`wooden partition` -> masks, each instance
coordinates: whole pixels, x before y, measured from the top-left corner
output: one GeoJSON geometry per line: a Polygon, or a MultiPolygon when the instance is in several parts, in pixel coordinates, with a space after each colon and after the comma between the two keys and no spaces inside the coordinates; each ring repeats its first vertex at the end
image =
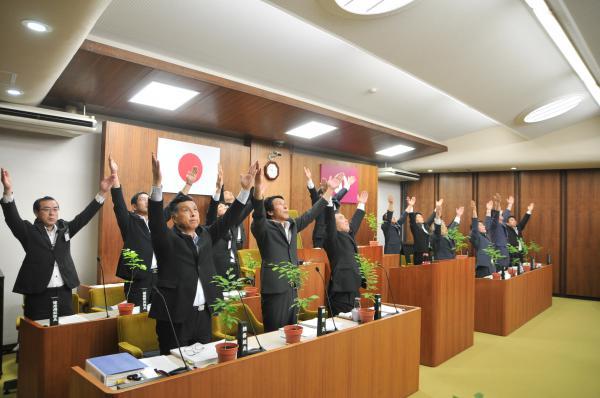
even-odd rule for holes
{"type": "MultiPolygon", "coordinates": [[[[119,176],[127,204],[133,194],[140,191],[150,191],[152,180],[150,155],[157,150],[158,137],[199,144],[219,147],[221,151],[221,163],[223,164],[225,188],[235,193],[239,192],[239,178],[241,172],[247,169],[251,161],[258,160],[263,166],[270,152],[276,150],[283,155],[275,160],[280,167],[280,175],[277,180],[269,182],[266,195],[282,194],[291,208],[302,212],[308,210],[311,206],[303,169],[304,165],[312,169],[315,184],[320,180],[320,164],[325,163],[340,164],[357,167],[359,190],[368,190],[369,200],[366,208],[367,212],[377,212],[377,166],[296,152],[290,149],[276,147],[269,143],[260,142],[244,143],[240,140],[181,134],[113,122],[105,122],[103,132],[102,163],[101,168],[103,176],[109,174],[108,155],[112,154],[119,166],[119,176]]],[[[98,251],[103,263],[107,283],[120,281],[115,275],[119,254],[123,244],[114,214],[112,201],[109,197],[100,211],[99,236],[98,251]]],[[[209,196],[193,195],[194,199],[198,206],[202,223],[210,200],[209,196]]],[[[364,221],[356,238],[359,244],[367,244],[370,239],[370,231],[364,221]]],[[[312,248],[312,225],[302,232],[303,245],[307,248],[312,248]]],[[[248,247],[255,248],[256,243],[249,229],[251,216],[244,222],[248,235],[248,247]]],[[[356,205],[343,204],[341,211],[350,218],[353,213],[356,205]]],[[[174,194],[165,194],[165,203],[172,198],[174,194]]]]}
{"type": "MultiPolygon", "coordinates": [[[[448,222],[456,206],[464,205],[466,209],[461,230],[468,233],[471,215],[469,205],[471,199],[477,201],[480,219],[485,216],[485,204],[496,191],[502,195],[502,207],[506,205],[505,199],[510,195],[515,196],[515,205],[512,212],[520,220],[531,202],[536,203],[533,215],[524,231],[525,241],[533,240],[543,247],[538,259],[545,263],[547,254],[551,255],[553,274],[553,290],[554,294],[600,298],[600,268],[596,259],[600,256],[600,213],[596,198],[600,196],[600,169],[587,170],[559,170],[464,173],[438,173],[424,175],[420,181],[404,183],[404,189],[408,195],[417,197],[417,210],[428,213],[436,198],[445,198],[444,216],[448,222]]],[[[412,242],[412,236],[408,234],[408,242],[412,242]]]]}

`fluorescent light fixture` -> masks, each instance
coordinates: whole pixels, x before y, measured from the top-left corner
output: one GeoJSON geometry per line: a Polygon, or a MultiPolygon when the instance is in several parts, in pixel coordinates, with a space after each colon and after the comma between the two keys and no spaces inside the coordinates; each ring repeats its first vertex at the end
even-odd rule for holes
{"type": "Polygon", "coordinates": [[[33,31],[41,33],[46,33],[51,31],[52,30],[49,25],[43,23],[38,21],[32,20],[23,20],[22,23],[24,26],[33,31]]]}
{"type": "Polygon", "coordinates": [[[511,167],[511,170],[517,170],[517,167],[511,167]]]}
{"type": "Polygon", "coordinates": [[[335,0],[336,4],[345,11],[355,14],[362,15],[376,15],[388,13],[397,10],[414,1],[415,0],[335,0]]]}
{"type": "Polygon", "coordinates": [[[174,111],[194,97],[200,93],[198,92],[153,81],[146,86],[128,101],[131,102],[159,108],[174,111]]]}
{"type": "Polygon", "coordinates": [[[562,53],[568,62],[584,84],[596,102],[600,107],[600,88],[597,84],[594,78],[557,20],[549,8],[544,0],[525,0],[527,4],[531,7],[535,15],[548,34],[562,53]]]}
{"type": "Polygon", "coordinates": [[[433,171],[433,169],[428,169],[427,171],[430,173],[434,172],[433,171]]]}
{"type": "Polygon", "coordinates": [[[313,121],[311,121],[286,132],[285,134],[296,136],[303,138],[310,139],[332,131],[338,128],[337,127],[322,123],[313,121]]]}
{"type": "Polygon", "coordinates": [[[415,148],[400,144],[401,145],[396,145],[376,152],[376,154],[390,157],[394,156],[414,150],[415,148]]]}
{"type": "Polygon", "coordinates": [[[576,107],[584,98],[580,95],[571,95],[551,102],[536,109],[530,112],[523,118],[526,123],[534,123],[556,117],[565,113],[576,107]]]}
{"type": "Polygon", "coordinates": [[[15,96],[19,96],[23,94],[24,93],[20,90],[12,88],[13,89],[7,89],[6,92],[8,95],[15,96]]]}

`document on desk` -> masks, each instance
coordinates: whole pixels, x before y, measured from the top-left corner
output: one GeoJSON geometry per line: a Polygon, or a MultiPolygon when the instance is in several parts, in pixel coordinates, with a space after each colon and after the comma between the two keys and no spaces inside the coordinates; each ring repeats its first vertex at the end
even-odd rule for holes
{"type": "MultiPolygon", "coordinates": [[[[224,339],[210,343],[204,344],[197,343],[189,346],[181,347],[184,358],[189,364],[193,364],[193,366],[198,368],[203,367],[209,364],[215,363],[218,357],[216,350],[216,344],[224,342],[224,339]]],[[[171,354],[178,358],[181,357],[177,348],[171,349],[171,354]]]]}
{"type": "MultiPolygon", "coordinates": [[[[316,329],[317,328],[318,318],[314,318],[309,320],[300,322],[300,325],[303,326],[316,329]]],[[[326,331],[335,331],[336,329],[331,318],[327,318],[329,319],[326,319],[326,331]]]]}
{"type": "Polygon", "coordinates": [[[152,373],[143,374],[146,378],[153,377],[157,376],[153,369],[161,370],[168,373],[175,369],[184,366],[182,362],[179,358],[172,355],[162,355],[158,356],[140,359],[140,361],[147,365],[147,369],[152,369],[152,373]]]}
{"type": "MultiPolygon", "coordinates": [[[[86,317],[78,314],[74,314],[76,315],[63,316],[59,317],[59,325],[74,324],[74,323],[87,322],[88,320],[86,317]]],[[[49,320],[47,319],[43,319],[45,320],[41,320],[35,321],[39,324],[43,326],[49,326],[49,320]]]]}

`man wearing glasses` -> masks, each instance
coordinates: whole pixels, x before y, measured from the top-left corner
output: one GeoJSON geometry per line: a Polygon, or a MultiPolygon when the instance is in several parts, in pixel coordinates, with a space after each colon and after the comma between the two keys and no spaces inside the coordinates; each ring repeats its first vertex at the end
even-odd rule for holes
{"type": "Polygon", "coordinates": [[[71,221],[59,220],[59,204],[54,198],[47,196],[36,200],[32,206],[36,218],[33,224],[21,219],[14,200],[10,175],[7,170],[1,168],[1,180],[4,190],[0,202],[8,227],[21,244],[26,254],[14,285],[13,292],[24,295],[24,316],[33,320],[49,319],[51,315],[51,297],[58,297],[59,316],[71,315],[73,311],[72,306],[71,290],[79,285],[78,275],[70,251],[70,240],[93,218],[104,202],[104,198],[113,184],[113,176],[106,177],[100,183],[100,191],[84,210],[71,221]]]}

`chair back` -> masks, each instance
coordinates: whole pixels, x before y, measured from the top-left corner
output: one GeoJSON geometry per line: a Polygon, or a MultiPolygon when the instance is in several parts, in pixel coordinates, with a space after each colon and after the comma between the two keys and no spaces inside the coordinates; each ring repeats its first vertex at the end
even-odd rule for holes
{"type": "MultiPolygon", "coordinates": [[[[249,326],[249,332],[252,333],[253,328],[257,335],[264,333],[264,325],[256,317],[248,305],[244,304],[246,312],[240,303],[235,304],[236,310],[233,316],[242,321],[246,321],[253,326],[249,326]],[[247,310],[248,317],[246,314],[247,310]]],[[[237,334],[238,327],[237,323],[229,328],[218,315],[212,317],[213,337],[216,339],[229,339],[234,338],[237,334]]]]}
{"type": "MultiPolygon", "coordinates": [[[[106,287],[106,302],[108,306],[113,306],[125,301],[125,295],[124,290],[122,286],[116,286],[112,287],[106,287]]],[[[94,288],[89,290],[89,297],[90,307],[96,307],[105,308],[104,293],[104,288],[94,288]]]]}
{"type": "Polygon", "coordinates": [[[117,317],[118,337],[118,342],[126,342],[135,346],[144,352],[155,351],[159,349],[158,339],[156,333],[156,320],[148,317],[148,312],[138,314],[121,316],[117,317]]]}

